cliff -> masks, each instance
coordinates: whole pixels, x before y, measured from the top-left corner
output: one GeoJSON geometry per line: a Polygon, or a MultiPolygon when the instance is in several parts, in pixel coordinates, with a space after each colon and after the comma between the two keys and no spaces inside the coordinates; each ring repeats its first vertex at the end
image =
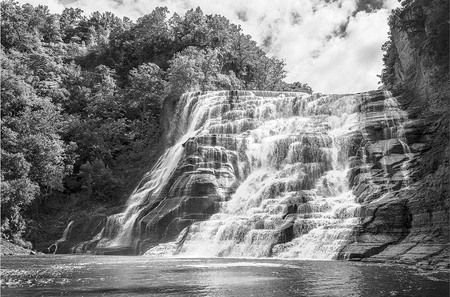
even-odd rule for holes
{"type": "MultiPolygon", "coordinates": [[[[448,63],[448,1],[413,1],[401,9],[396,11],[391,19],[391,61],[396,61],[391,65],[394,75],[392,88],[396,94],[397,101],[406,114],[407,118],[403,125],[406,140],[414,157],[408,166],[411,179],[409,187],[401,189],[380,200],[374,200],[367,204],[365,220],[359,228],[357,241],[341,250],[341,258],[345,255],[350,258],[363,258],[370,257],[368,261],[394,261],[404,263],[449,267],[449,114],[450,109],[449,96],[448,63]]],[[[371,132],[368,138],[377,139],[371,132]]]]}

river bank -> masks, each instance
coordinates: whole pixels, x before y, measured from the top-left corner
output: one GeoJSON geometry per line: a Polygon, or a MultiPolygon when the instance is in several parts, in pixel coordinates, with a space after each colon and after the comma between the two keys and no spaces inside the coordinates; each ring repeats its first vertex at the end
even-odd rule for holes
{"type": "Polygon", "coordinates": [[[3,256],[12,255],[31,255],[42,254],[42,253],[34,251],[30,249],[25,248],[13,243],[6,240],[1,240],[0,243],[0,254],[3,258],[3,256]]]}

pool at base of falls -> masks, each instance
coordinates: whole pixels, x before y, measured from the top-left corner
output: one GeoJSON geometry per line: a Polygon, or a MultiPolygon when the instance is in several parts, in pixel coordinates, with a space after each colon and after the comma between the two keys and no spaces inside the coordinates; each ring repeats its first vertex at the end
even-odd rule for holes
{"type": "Polygon", "coordinates": [[[132,256],[52,255],[54,256],[2,256],[1,290],[2,296],[227,296],[365,296],[369,297],[388,296],[449,296],[448,272],[439,272],[421,271],[408,266],[334,261],[318,261],[234,258],[159,258],[132,256]]]}

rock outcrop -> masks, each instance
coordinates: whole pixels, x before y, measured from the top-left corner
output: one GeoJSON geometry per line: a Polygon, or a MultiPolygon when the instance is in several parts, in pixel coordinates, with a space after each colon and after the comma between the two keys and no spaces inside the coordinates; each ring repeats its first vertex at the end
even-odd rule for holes
{"type": "MultiPolygon", "coordinates": [[[[410,160],[397,171],[399,162],[402,157],[395,154],[401,147],[391,142],[387,145],[394,151],[382,153],[389,153],[390,157],[383,163],[381,158],[379,166],[386,166],[395,174],[390,177],[404,183],[406,179],[397,172],[408,172],[407,187],[401,188],[367,204],[365,220],[357,231],[358,240],[344,248],[339,255],[357,259],[366,258],[370,261],[392,261],[404,263],[418,263],[424,265],[449,267],[449,208],[450,204],[449,181],[449,131],[450,93],[448,76],[448,0],[444,4],[447,8],[434,6],[435,4],[413,1],[410,5],[403,9],[391,26],[393,46],[396,50],[395,79],[400,89],[397,98],[397,102],[406,115],[401,126],[401,132],[409,151],[406,155],[410,160]],[[436,10],[442,10],[447,21],[437,25],[447,30],[439,40],[436,31],[436,10]],[[447,57],[441,56],[442,52],[437,56],[438,46],[443,47],[447,57]],[[444,62],[438,64],[439,59],[444,62]]],[[[370,146],[368,152],[374,162],[379,158],[380,148],[385,145],[379,140],[370,146]]],[[[363,189],[368,192],[367,187],[363,182],[363,189]]],[[[368,195],[358,195],[366,200],[368,195]]],[[[378,138],[374,135],[368,138],[378,138]]]]}

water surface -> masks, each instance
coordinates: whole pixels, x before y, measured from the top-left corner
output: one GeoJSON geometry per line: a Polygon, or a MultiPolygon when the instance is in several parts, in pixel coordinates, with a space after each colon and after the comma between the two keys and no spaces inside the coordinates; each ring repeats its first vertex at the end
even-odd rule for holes
{"type": "Polygon", "coordinates": [[[448,273],[427,272],[419,271],[410,267],[335,261],[310,261],[265,259],[195,258],[153,258],[138,256],[114,256],[58,255],[54,256],[2,256],[1,296],[279,296],[397,296],[449,296],[448,273]]]}

